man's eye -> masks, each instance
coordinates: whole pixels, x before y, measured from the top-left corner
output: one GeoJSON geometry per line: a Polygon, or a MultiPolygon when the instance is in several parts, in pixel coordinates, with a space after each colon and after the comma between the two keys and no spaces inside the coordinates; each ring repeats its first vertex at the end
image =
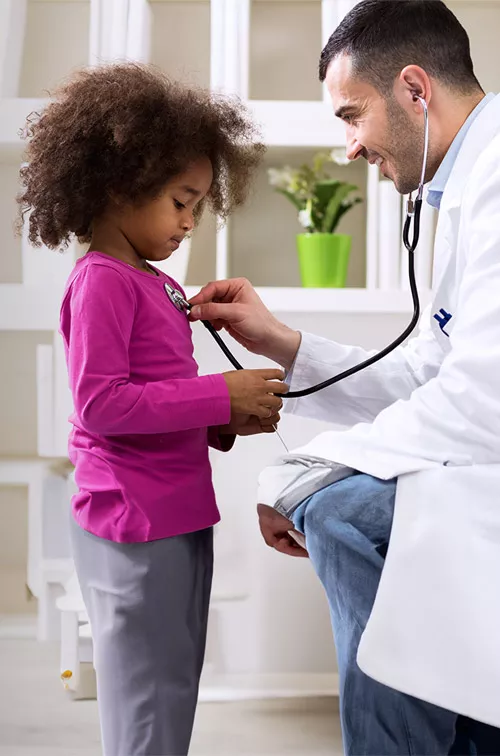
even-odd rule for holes
{"type": "Polygon", "coordinates": [[[174,200],[174,204],[177,209],[180,210],[185,208],[185,205],[177,200],[175,198],[174,200]]]}

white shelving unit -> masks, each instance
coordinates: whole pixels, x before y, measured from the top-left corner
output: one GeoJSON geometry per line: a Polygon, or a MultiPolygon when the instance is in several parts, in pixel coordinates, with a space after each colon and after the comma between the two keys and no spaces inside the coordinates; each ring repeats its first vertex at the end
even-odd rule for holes
{"type": "MultiPolygon", "coordinates": [[[[273,61],[279,66],[290,52],[279,46],[287,35],[294,41],[300,33],[288,26],[290,18],[308,20],[315,54],[356,0],[180,0],[0,0],[0,185],[2,164],[19,164],[24,146],[19,134],[27,115],[44,107],[46,90],[69,74],[74,66],[126,59],[154,62],[173,74],[209,85],[218,90],[239,95],[247,103],[260,127],[269,150],[268,161],[281,163],[288,155],[345,145],[343,126],[334,118],[326,90],[318,99],[281,100],[279,87],[272,92],[274,99],[250,99],[252,92],[263,92],[262,83],[255,85],[255,71],[260,68],[253,49],[276,50],[273,61]],[[263,15],[266,25],[279,17],[280,23],[271,28],[256,28],[267,2],[275,16],[263,15]],[[161,29],[168,29],[168,45],[161,29]]],[[[351,215],[353,226],[365,225],[365,243],[358,239],[352,256],[359,264],[353,285],[366,291],[345,291],[339,296],[299,294],[285,285],[277,300],[274,290],[279,287],[279,267],[270,267],[254,277],[258,285],[273,289],[264,298],[272,303],[295,302],[302,312],[311,302],[323,301],[322,310],[339,307],[381,310],[393,298],[380,286],[379,237],[378,169],[369,166],[363,191],[366,200],[358,215],[351,215]]],[[[241,220],[237,217],[214,238],[210,229],[200,242],[204,252],[213,246],[213,260],[199,266],[199,272],[190,274],[188,282],[203,284],[205,279],[239,275],[241,266],[235,253],[242,235],[235,232],[241,220]]],[[[498,11],[498,0],[480,3],[475,0],[450,0],[450,5],[469,28],[474,48],[474,33],[492,25],[491,15],[498,11]]],[[[38,310],[38,302],[50,300],[55,266],[38,282],[44,293],[30,292],[28,311],[20,312],[18,329],[41,329],[40,320],[51,323],[52,306],[38,310]]],[[[11,327],[10,320],[18,317],[14,310],[5,311],[24,292],[5,288],[0,265],[0,330],[11,327]]],[[[282,234],[276,236],[275,253],[282,255],[288,266],[296,267],[295,250],[289,236],[285,252],[281,247],[282,234]]],[[[311,83],[310,93],[314,98],[314,69],[304,74],[311,83]]],[[[299,54],[310,64],[306,38],[299,54]]],[[[296,72],[297,52],[286,63],[296,72]]],[[[244,266],[244,274],[256,267],[244,266]]],[[[395,294],[396,302],[407,301],[395,294]]],[[[298,282],[297,276],[283,279],[298,282]]],[[[265,257],[260,268],[267,267],[265,257]]],[[[57,298],[58,285],[52,295],[57,298]]],[[[261,236],[255,243],[262,246],[261,236]]],[[[389,313],[395,305],[387,305],[389,313]]]]}
{"type": "MultiPolygon", "coordinates": [[[[0,111],[0,163],[20,163],[24,145],[19,133],[27,115],[44,107],[46,99],[17,97],[20,91],[31,92],[38,86],[39,76],[34,75],[24,46],[34,38],[33,23],[40,23],[44,12],[53,20],[60,17],[58,28],[65,29],[72,16],[82,23],[82,33],[88,33],[86,62],[93,64],[126,59],[155,62],[159,52],[154,52],[152,42],[158,12],[178,14],[185,25],[203,17],[209,42],[211,86],[216,90],[240,96],[248,105],[261,129],[269,151],[267,160],[273,162],[273,155],[284,155],[346,145],[343,126],[335,119],[326,92],[322,100],[249,100],[252,65],[250,54],[253,16],[263,0],[150,0],[2,0],[0,7],[0,25],[4,32],[0,38],[1,86],[0,111]]],[[[387,297],[387,291],[377,291],[377,202],[378,170],[371,168],[367,172],[365,208],[359,217],[366,217],[366,248],[353,251],[358,258],[366,255],[366,263],[359,259],[360,269],[366,268],[366,278],[358,280],[356,289],[333,293],[298,290],[296,286],[279,287],[278,272],[270,270],[269,287],[261,286],[262,297],[275,311],[366,311],[387,312],[410,310],[411,304],[407,296],[387,297]]],[[[18,283],[3,283],[0,275],[0,330],[51,330],[56,327],[61,284],[72,261],[57,260],[54,253],[36,250],[31,255],[22,243],[25,273],[18,283]],[[27,264],[42,259],[34,272],[30,275],[27,264]]],[[[357,0],[302,0],[277,3],[286,12],[301,5],[317,14],[318,42],[326,41],[334,27],[357,0]]],[[[194,279],[201,284],[208,278],[223,278],[241,273],[234,252],[236,217],[209,242],[215,246],[214,268],[194,279]]],[[[79,37],[75,52],[59,63],[58,78],[63,79],[82,55],[82,41],[79,37]]],[[[52,85],[57,78],[53,57],[40,63],[52,85]]],[[[289,266],[297,267],[294,248],[289,250],[289,266]]],[[[267,283],[264,271],[257,276],[257,284],[267,283]]],[[[252,276],[244,265],[242,273],[252,276]]],[[[183,72],[190,63],[186,59],[183,72]]],[[[275,248],[283,247],[278,240],[275,248]]]]}

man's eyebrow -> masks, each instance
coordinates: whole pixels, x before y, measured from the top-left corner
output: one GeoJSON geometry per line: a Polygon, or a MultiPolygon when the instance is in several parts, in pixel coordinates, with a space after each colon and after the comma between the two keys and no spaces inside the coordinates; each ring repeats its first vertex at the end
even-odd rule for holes
{"type": "Polygon", "coordinates": [[[338,118],[342,118],[347,115],[351,115],[356,114],[359,110],[359,106],[354,105],[350,104],[341,106],[335,110],[335,116],[338,118]]]}

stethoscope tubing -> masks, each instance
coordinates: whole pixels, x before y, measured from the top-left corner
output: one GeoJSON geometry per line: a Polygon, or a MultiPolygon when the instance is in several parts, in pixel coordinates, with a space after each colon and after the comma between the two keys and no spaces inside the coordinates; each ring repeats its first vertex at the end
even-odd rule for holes
{"type": "MultiPolygon", "coordinates": [[[[414,330],[418,323],[420,315],[420,305],[415,275],[415,261],[414,256],[419,240],[421,211],[429,144],[429,129],[427,104],[424,99],[416,96],[422,105],[424,113],[424,154],[420,181],[415,202],[410,194],[408,201],[406,218],[403,231],[403,241],[409,256],[408,266],[409,280],[413,304],[413,313],[410,323],[398,337],[386,347],[369,358],[316,385],[300,390],[292,391],[278,395],[284,399],[292,399],[303,398],[323,390],[370,367],[388,355],[403,343],[414,330]],[[413,219],[413,234],[410,242],[410,234],[413,219]]],[[[206,320],[201,320],[229,361],[236,370],[245,369],[234,356],[212,324],[206,320]]],[[[181,294],[165,283],[166,291],[173,304],[179,309],[183,309],[188,313],[192,306],[183,298],[181,294]]]]}

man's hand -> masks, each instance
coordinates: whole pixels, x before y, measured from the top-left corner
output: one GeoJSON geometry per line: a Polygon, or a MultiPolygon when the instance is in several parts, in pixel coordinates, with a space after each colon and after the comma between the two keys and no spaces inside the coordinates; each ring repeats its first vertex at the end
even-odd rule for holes
{"type": "Polygon", "coordinates": [[[275,433],[274,427],[280,422],[280,414],[276,413],[268,418],[260,418],[254,415],[238,414],[234,413],[229,424],[219,428],[219,433],[223,435],[230,435],[247,436],[265,433],[275,433]]]}
{"type": "Polygon", "coordinates": [[[292,522],[271,507],[259,503],[257,508],[261,533],[267,545],[284,554],[297,557],[308,557],[307,551],[298,545],[294,539],[289,535],[288,531],[294,530],[294,526],[292,522]]]}
{"type": "Polygon", "coordinates": [[[190,302],[192,308],[190,315],[190,320],[209,320],[217,330],[225,328],[231,336],[249,351],[270,358],[288,370],[292,365],[300,345],[301,335],[278,321],[265,306],[253,287],[245,278],[208,283],[190,302]]]}

